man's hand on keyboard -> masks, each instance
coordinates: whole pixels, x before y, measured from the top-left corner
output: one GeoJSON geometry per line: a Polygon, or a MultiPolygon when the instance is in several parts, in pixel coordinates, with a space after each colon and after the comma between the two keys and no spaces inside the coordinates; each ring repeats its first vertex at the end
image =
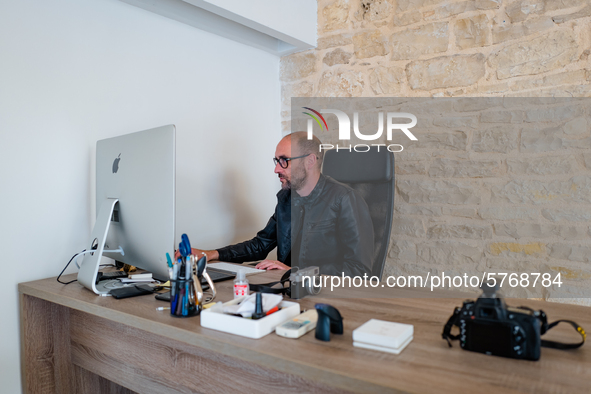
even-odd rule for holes
{"type": "Polygon", "coordinates": [[[275,269],[284,270],[288,270],[292,267],[290,267],[284,264],[279,261],[273,260],[264,260],[255,266],[255,268],[260,269],[271,270],[275,269]]]}
{"type": "MultiPolygon", "coordinates": [[[[192,254],[195,255],[195,256],[197,260],[201,258],[204,253],[207,257],[207,262],[218,260],[219,258],[219,254],[217,250],[204,250],[192,248],[192,254]]],[[[177,259],[181,257],[180,251],[176,249],[175,254],[175,259],[177,259]]]]}

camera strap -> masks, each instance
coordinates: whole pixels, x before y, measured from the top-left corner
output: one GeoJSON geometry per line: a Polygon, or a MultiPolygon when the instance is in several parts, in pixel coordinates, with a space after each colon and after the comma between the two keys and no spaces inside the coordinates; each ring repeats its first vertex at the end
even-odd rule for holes
{"type": "Polygon", "coordinates": [[[579,347],[583,345],[585,341],[586,337],[585,330],[574,321],[566,320],[557,320],[547,326],[546,332],[560,323],[563,322],[570,324],[582,337],[582,341],[579,343],[564,343],[553,341],[541,340],[541,346],[544,347],[558,349],[574,349],[579,347]]]}
{"type": "Polygon", "coordinates": [[[250,284],[250,290],[256,292],[266,293],[287,295],[289,298],[291,295],[291,291],[290,280],[291,270],[284,273],[280,280],[278,281],[262,284],[250,284]],[[281,287],[272,287],[278,285],[280,283],[281,287]],[[287,286],[284,284],[288,283],[287,286]]]}
{"type": "Polygon", "coordinates": [[[531,311],[541,322],[540,335],[544,335],[548,331],[560,323],[563,322],[570,324],[582,337],[582,341],[579,343],[570,344],[553,341],[541,340],[541,346],[544,347],[558,349],[574,349],[579,347],[583,345],[586,338],[586,334],[584,329],[575,322],[570,320],[558,320],[549,324],[547,320],[547,316],[545,312],[541,310],[540,311],[536,311],[528,307],[520,306],[519,308],[531,311]]]}
{"type": "Polygon", "coordinates": [[[452,344],[450,340],[458,340],[460,337],[460,335],[452,335],[451,330],[454,325],[458,326],[457,322],[461,309],[460,307],[456,307],[452,315],[448,320],[444,327],[443,333],[442,334],[442,338],[446,340],[449,346],[452,347],[452,344]]]}

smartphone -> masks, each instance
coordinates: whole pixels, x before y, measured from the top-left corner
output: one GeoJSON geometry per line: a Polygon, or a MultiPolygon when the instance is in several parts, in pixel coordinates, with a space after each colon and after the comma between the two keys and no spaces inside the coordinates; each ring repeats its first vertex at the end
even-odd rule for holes
{"type": "Polygon", "coordinates": [[[170,291],[166,291],[168,292],[158,293],[155,296],[155,298],[158,300],[169,302],[170,302],[170,291]]]}
{"type": "Polygon", "coordinates": [[[154,293],[155,289],[153,287],[146,285],[137,285],[121,288],[111,290],[110,293],[114,298],[118,299],[122,299],[137,296],[145,295],[154,293]]]}

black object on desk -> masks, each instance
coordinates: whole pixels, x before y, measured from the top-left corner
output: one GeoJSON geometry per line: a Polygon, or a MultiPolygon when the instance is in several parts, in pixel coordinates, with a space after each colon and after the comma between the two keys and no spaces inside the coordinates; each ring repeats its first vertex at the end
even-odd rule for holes
{"type": "Polygon", "coordinates": [[[327,304],[319,304],[321,303],[315,305],[318,315],[318,319],[315,334],[315,338],[324,341],[330,341],[330,333],[339,334],[343,334],[343,325],[342,318],[338,310],[332,306],[327,304]]]}
{"type": "Polygon", "coordinates": [[[127,298],[131,297],[144,295],[148,294],[152,294],[157,289],[147,285],[135,285],[133,286],[114,289],[109,292],[114,298],[119,299],[127,298]]]}
{"type": "Polygon", "coordinates": [[[118,271],[104,272],[100,272],[100,270],[97,274],[96,283],[98,283],[101,281],[109,280],[113,279],[126,278],[128,277],[128,273],[122,271],[116,270],[118,271]]]}
{"type": "Polygon", "coordinates": [[[256,320],[265,317],[265,314],[263,310],[262,293],[256,293],[256,296],[255,311],[252,315],[252,319],[256,320]]]}
{"type": "MultiPolygon", "coordinates": [[[[214,282],[218,282],[226,280],[234,279],[236,275],[236,274],[233,273],[228,271],[215,269],[213,268],[207,268],[207,272],[212,280],[214,282]]],[[[200,281],[201,281],[202,286],[206,284],[207,284],[207,282],[205,278],[201,277],[200,281]]]]}

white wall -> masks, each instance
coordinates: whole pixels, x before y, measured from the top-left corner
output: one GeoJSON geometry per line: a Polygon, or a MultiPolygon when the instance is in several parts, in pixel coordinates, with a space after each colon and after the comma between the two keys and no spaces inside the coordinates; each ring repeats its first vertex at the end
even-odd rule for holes
{"type": "Polygon", "coordinates": [[[96,140],[171,123],[177,125],[177,238],[186,231],[196,247],[217,247],[252,235],[265,224],[274,209],[276,192],[279,186],[271,161],[276,143],[280,137],[278,57],[210,34],[115,0],[92,0],[16,1],[0,0],[0,219],[0,249],[2,253],[3,321],[0,327],[0,392],[20,393],[18,310],[17,283],[56,276],[74,253],[85,248],[94,219],[94,151],[96,140]]]}
{"type": "MultiPolygon", "coordinates": [[[[230,12],[247,20],[273,30],[288,37],[296,39],[309,44],[315,48],[317,41],[317,19],[318,5],[316,0],[239,0],[183,0],[193,4],[208,3],[214,6],[230,12]]],[[[209,9],[209,7],[203,7],[209,9]]]]}

